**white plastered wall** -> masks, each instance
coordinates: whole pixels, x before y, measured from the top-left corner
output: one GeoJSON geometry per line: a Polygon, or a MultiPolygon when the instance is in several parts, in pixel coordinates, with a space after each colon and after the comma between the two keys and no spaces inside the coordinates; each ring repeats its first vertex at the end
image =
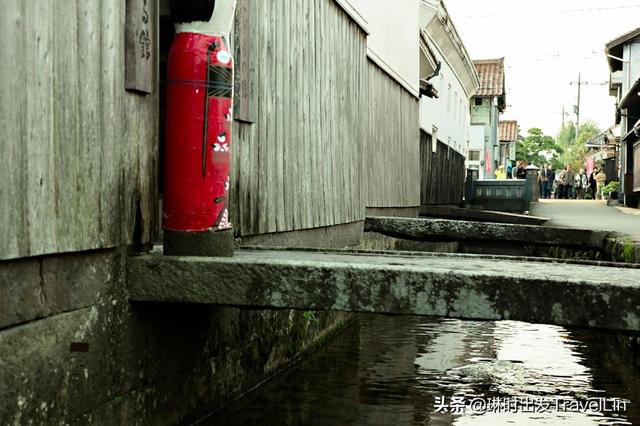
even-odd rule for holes
{"type": "Polygon", "coordinates": [[[419,4],[418,0],[348,0],[348,3],[367,21],[367,29],[370,33],[367,41],[368,57],[415,96],[419,96],[419,4]]]}

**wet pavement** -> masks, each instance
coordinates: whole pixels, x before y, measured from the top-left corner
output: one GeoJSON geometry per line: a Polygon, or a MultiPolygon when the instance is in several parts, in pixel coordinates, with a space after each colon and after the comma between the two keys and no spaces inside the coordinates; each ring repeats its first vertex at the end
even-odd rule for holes
{"type": "Polygon", "coordinates": [[[621,336],[592,330],[571,330],[561,327],[512,322],[485,322],[373,315],[364,315],[360,320],[319,351],[236,403],[206,419],[204,425],[500,425],[504,424],[537,425],[640,424],[640,373],[637,362],[621,343],[621,336]]]}
{"type": "Polygon", "coordinates": [[[546,225],[616,232],[629,235],[635,240],[640,241],[640,210],[621,207],[607,206],[606,201],[578,200],[541,200],[537,203],[533,203],[531,209],[531,215],[546,217],[551,219],[546,225]]]}

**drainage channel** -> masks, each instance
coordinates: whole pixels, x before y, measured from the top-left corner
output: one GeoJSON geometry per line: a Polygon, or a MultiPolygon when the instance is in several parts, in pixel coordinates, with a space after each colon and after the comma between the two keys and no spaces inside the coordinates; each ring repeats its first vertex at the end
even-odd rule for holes
{"type": "Polygon", "coordinates": [[[202,421],[203,425],[435,425],[558,424],[640,424],[640,367],[620,335],[598,331],[503,321],[487,322],[374,315],[362,315],[358,321],[318,351],[234,403],[202,421]]]}
{"type": "MultiPolygon", "coordinates": [[[[359,320],[323,348],[224,409],[203,420],[204,425],[282,425],[315,424],[393,425],[456,424],[486,425],[503,424],[640,424],[640,340],[639,335],[511,321],[472,321],[418,317],[363,314],[359,320]]],[[[625,247],[627,241],[617,235],[588,231],[492,224],[462,223],[458,221],[424,221],[376,218],[368,220],[362,245],[343,252],[434,257],[450,256],[475,258],[523,260],[534,263],[547,263],[640,269],[625,247]]]]}
{"type": "MultiPolygon", "coordinates": [[[[363,314],[359,320],[319,350],[233,403],[199,422],[205,425],[418,425],[573,424],[640,424],[640,336],[596,330],[508,321],[474,321],[406,316],[363,314]]],[[[337,252],[437,257],[455,256],[460,258],[515,259],[536,263],[556,263],[639,269],[640,265],[630,262],[622,263],[624,250],[618,236],[588,231],[570,231],[562,238],[563,228],[541,230],[500,225],[449,223],[377,219],[367,221],[365,237],[360,247],[337,252]]]]}

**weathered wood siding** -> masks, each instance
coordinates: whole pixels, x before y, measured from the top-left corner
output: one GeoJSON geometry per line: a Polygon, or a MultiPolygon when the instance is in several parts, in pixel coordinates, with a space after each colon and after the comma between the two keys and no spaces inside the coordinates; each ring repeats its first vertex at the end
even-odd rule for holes
{"type": "MultiPolygon", "coordinates": [[[[363,188],[363,142],[367,135],[368,77],[365,34],[333,0],[240,0],[249,2],[255,17],[255,27],[236,28],[235,32],[252,31],[251,54],[256,55],[251,65],[255,78],[252,98],[257,112],[255,124],[236,122],[233,146],[233,169],[230,213],[238,234],[249,235],[322,227],[364,220],[365,195],[363,188]]],[[[236,50],[236,57],[241,57],[242,52],[236,50]]],[[[237,49],[245,44],[236,42],[237,49]]]]}
{"type": "Polygon", "coordinates": [[[142,240],[148,241],[155,226],[158,116],[157,90],[146,96],[126,92],[124,80],[124,0],[87,1],[3,0],[0,16],[0,57],[3,61],[0,70],[0,259],[5,259],[116,246],[131,243],[137,206],[140,205],[142,240]]]}
{"type": "Polygon", "coordinates": [[[375,208],[396,207],[414,207],[420,205],[420,155],[419,110],[418,100],[373,63],[368,63],[370,88],[369,121],[369,132],[366,144],[366,169],[368,193],[366,206],[375,208]]]}
{"type": "Polygon", "coordinates": [[[421,205],[459,205],[463,199],[465,180],[465,157],[437,140],[437,152],[433,151],[433,140],[431,135],[421,130],[420,156],[421,168],[421,186],[420,191],[421,205]]]}

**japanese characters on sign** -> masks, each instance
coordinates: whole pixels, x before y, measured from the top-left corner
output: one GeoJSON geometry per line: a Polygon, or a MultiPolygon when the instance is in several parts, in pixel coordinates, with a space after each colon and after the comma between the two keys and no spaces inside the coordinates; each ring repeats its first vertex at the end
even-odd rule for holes
{"type": "Polygon", "coordinates": [[[156,20],[154,19],[155,13],[155,0],[126,0],[125,42],[125,89],[143,93],[152,93],[154,85],[155,51],[154,41],[156,20]]]}

